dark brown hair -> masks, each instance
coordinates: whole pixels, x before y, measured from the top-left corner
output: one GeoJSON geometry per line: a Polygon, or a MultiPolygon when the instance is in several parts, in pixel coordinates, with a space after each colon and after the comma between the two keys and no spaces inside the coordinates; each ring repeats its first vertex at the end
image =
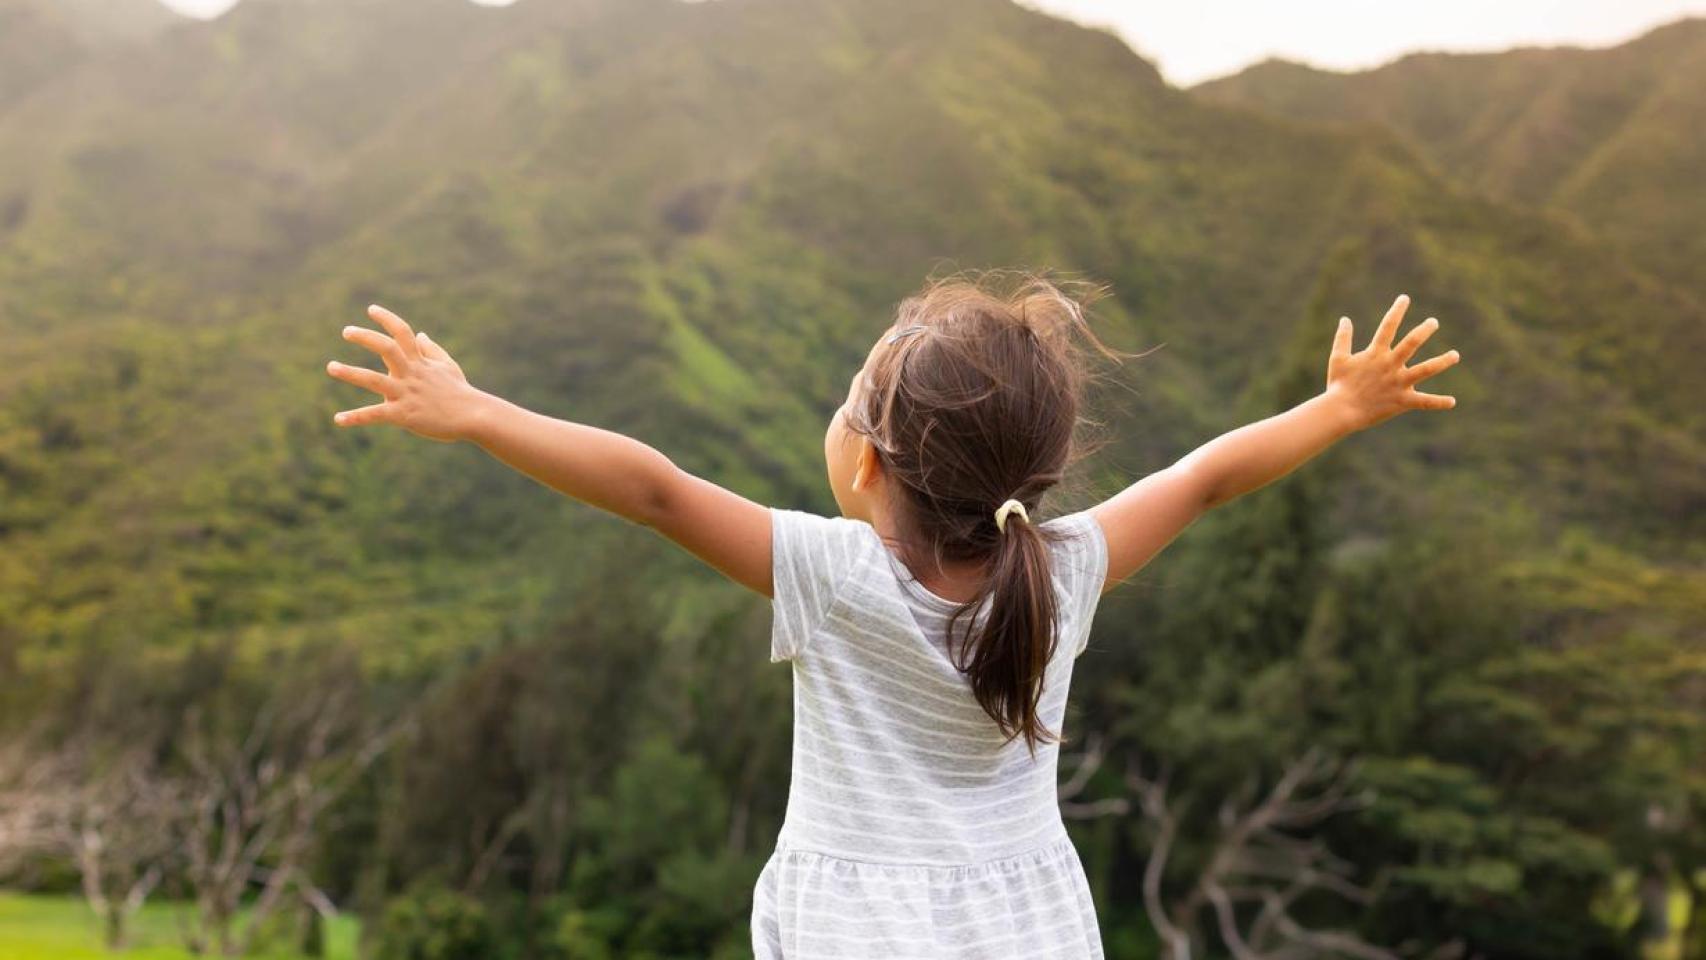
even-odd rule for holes
{"type": "Polygon", "coordinates": [[[1037,744],[1060,739],[1037,718],[1043,678],[1058,641],[1056,600],[1048,564],[1048,542],[1064,535],[1041,527],[1040,501],[1080,456],[1078,427],[1088,374],[1074,342],[1081,336],[1108,357],[1118,357],[1089,330],[1085,309],[1106,292],[1103,287],[1021,271],[989,271],[935,279],[899,304],[897,319],[868,365],[863,392],[848,412],[848,429],[870,439],[891,486],[901,557],[910,569],[941,568],[944,561],[986,561],[984,581],[975,595],[954,610],[947,628],[955,667],[968,676],[975,697],[1009,740],[1022,735],[1033,755],[1037,744]],[[969,624],[986,599],[990,608],[981,628],[953,650],[953,635],[964,617],[969,624]],[[1009,498],[1022,502],[1031,520],[1011,513],[1002,534],[994,514],[1009,498]]]}

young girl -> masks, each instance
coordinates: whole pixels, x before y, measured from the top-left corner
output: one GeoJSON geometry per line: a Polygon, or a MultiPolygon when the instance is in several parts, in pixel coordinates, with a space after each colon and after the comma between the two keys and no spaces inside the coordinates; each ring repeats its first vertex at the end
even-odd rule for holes
{"type": "Polygon", "coordinates": [[[1230,432],[1088,510],[1042,522],[1040,504],[1071,460],[1083,382],[1075,339],[1101,345],[1085,326],[1084,303],[1038,276],[999,290],[986,277],[938,281],[901,303],[896,321],[878,338],[829,424],[825,444],[829,482],[842,517],[765,507],[681,470],[659,451],[623,435],[534,413],[472,387],[448,352],[381,306],[368,311],[386,332],[347,326],[344,337],[381,355],[389,373],[331,362],[330,375],[383,395],[384,402],[335,415],[340,426],[390,424],[439,441],[468,440],[545,485],[665,534],[740,584],[773,599],[772,661],[791,661],[794,680],[794,753],[786,822],[755,889],[750,929],[758,958],[1100,958],[1103,954],[1089,888],[1059,813],[1055,787],[1059,738],[1074,661],[1084,651],[1099,596],[1137,571],[1206,510],[1276,480],[1343,437],[1411,409],[1450,409],[1453,397],[1417,392],[1415,385],[1458,361],[1456,350],[1406,366],[1438,324],[1430,318],[1393,343],[1409,300],[1398,297],[1363,350],[1352,353],[1352,322],[1340,318],[1322,393],[1291,410],[1230,432]]]}

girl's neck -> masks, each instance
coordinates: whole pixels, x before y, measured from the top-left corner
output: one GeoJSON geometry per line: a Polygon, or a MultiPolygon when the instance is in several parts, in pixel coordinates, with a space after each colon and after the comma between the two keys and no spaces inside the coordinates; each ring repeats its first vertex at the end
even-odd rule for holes
{"type": "Polygon", "coordinates": [[[900,548],[901,540],[896,534],[889,517],[879,515],[873,518],[872,525],[885,545],[921,586],[942,599],[958,603],[968,602],[982,585],[986,563],[979,561],[965,561],[943,564],[941,569],[933,569],[934,565],[928,562],[914,564],[906,562],[904,553],[900,548]]]}

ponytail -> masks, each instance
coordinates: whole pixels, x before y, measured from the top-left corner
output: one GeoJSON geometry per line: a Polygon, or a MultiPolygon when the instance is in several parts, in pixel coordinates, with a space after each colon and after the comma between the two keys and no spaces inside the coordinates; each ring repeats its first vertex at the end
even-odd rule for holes
{"type": "Polygon", "coordinates": [[[968,677],[974,696],[1009,741],[1022,735],[1033,758],[1038,743],[1055,742],[1059,737],[1044,726],[1038,715],[1044,676],[1058,644],[1056,599],[1049,570],[1049,555],[1044,536],[1030,522],[1023,504],[1011,499],[996,514],[998,545],[990,562],[983,588],[950,619],[950,636],[959,617],[988,600],[988,612],[979,629],[956,651],[955,666],[968,677]]]}
{"type": "Polygon", "coordinates": [[[910,571],[976,564],[984,573],[976,595],[953,611],[947,624],[950,658],[1008,742],[1022,736],[1034,757],[1038,744],[1065,742],[1038,717],[1047,668],[1056,653],[1059,613],[1049,565],[1049,545],[1071,534],[1031,522],[1026,507],[1035,508],[1077,457],[1082,394],[1089,374],[1077,342],[1081,338],[1112,359],[1119,358],[1090,331],[1084,309],[1104,292],[1099,286],[1069,283],[1064,287],[1030,272],[992,271],[938,279],[900,303],[891,329],[875,344],[846,407],[847,429],[869,440],[891,489],[895,549],[910,571]],[[993,513],[990,504],[1011,496],[993,513]]]}

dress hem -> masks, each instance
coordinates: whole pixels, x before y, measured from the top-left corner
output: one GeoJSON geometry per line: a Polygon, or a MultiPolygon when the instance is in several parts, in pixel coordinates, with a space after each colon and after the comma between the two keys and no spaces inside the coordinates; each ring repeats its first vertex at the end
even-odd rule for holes
{"type": "Polygon", "coordinates": [[[775,844],[775,855],[821,860],[825,862],[908,871],[925,871],[955,875],[1003,873],[1068,853],[1077,854],[1076,848],[1063,826],[1057,837],[1021,851],[984,861],[966,862],[894,861],[846,855],[832,850],[820,849],[795,842],[780,835],[775,844]]]}

